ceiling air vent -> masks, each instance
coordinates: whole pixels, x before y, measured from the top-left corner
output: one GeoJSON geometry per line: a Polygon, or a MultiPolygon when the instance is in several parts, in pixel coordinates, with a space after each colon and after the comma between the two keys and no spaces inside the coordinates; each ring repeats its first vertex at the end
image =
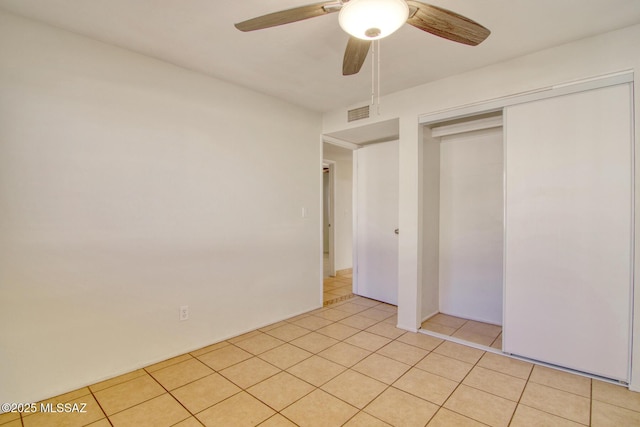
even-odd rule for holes
{"type": "Polygon", "coordinates": [[[369,105],[368,105],[361,107],[350,110],[348,110],[348,122],[350,122],[362,119],[369,118],[369,105]]]}

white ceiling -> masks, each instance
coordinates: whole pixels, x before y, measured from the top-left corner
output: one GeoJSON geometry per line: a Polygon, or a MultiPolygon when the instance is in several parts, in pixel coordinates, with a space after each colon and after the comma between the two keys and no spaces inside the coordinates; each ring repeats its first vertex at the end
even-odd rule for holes
{"type": "Polygon", "coordinates": [[[345,160],[350,161],[352,158],[353,150],[341,147],[327,143],[323,143],[323,159],[340,160],[345,160]]]}
{"type": "MultiPolygon", "coordinates": [[[[371,83],[371,63],[367,61],[358,76],[341,76],[341,63],[348,36],[339,28],[336,13],[284,26],[248,33],[237,31],[232,24],[260,15],[312,3],[316,0],[0,0],[0,8],[82,34],[265,93],[317,111],[326,111],[369,99],[371,83]]],[[[546,48],[640,22],[640,0],[431,0],[431,4],[447,8],[477,21],[492,31],[488,39],[478,47],[464,46],[430,35],[407,25],[381,43],[382,94],[390,93],[546,48]]]]}

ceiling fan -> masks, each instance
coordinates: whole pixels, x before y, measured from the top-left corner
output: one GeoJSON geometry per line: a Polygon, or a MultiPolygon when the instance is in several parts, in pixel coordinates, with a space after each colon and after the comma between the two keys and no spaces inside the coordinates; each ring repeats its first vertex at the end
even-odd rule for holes
{"type": "Polygon", "coordinates": [[[236,28],[245,32],[268,28],[304,20],[332,13],[339,12],[339,24],[350,36],[343,59],[343,75],[352,75],[359,72],[366,58],[372,41],[388,36],[401,27],[405,22],[419,29],[449,40],[472,46],[478,45],[489,36],[490,31],[474,21],[451,11],[435,6],[412,0],[336,0],[307,5],[264,15],[235,24],[236,28]]]}

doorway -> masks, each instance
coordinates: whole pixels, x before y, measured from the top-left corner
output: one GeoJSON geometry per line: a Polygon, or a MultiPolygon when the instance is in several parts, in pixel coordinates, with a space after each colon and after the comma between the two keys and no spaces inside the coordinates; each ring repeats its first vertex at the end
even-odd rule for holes
{"type": "Polygon", "coordinates": [[[352,297],[352,273],[353,201],[352,197],[353,183],[353,149],[342,147],[327,143],[323,143],[322,175],[323,195],[322,209],[323,225],[322,229],[323,271],[323,299],[325,305],[340,301],[352,297]]]}
{"type": "MultiPolygon", "coordinates": [[[[363,189],[356,183],[357,179],[359,154],[362,150],[363,157],[368,157],[366,152],[373,152],[386,144],[399,141],[399,119],[396,118],[325,134],[323,136],[323,160],[334,160],[335,186],[334,214],[332,226],[334,235],[334,266],[336,273],[336,279],[348,279],[354,289],[359,288],[356,294],[364,292],[363,296],[371,297],[395,303],[397,292],[397,269],[383,269],[384,273],[392,278],[384,287],[392,289],[390,299],[383,295],[366,294],[372,283],[375,289],[376,276],[369,267],[377,268],[381,265],[371,261],[380,260],[379,241],[364,243],[359,241],[364,237],[375,237],[375,233],[362,235],[358,231],[357,226],[359,217],[358,212],[366,214],[370,210],[360,211],[357,194],[363,189]],[[358,267],[357,260],[362,252],[363,259],[370,262],[358,267]],[[359,271],[361,279],[366,281],[363,286],[357,285],[359,271]]],[[[382,159],[383,167],[368,168],[370,173],[365,181],[380,181],[380,171],[388,171],[389,158],[382,159]]],[[[385,226],[384,230],[392,235],[390,244],[397,249],[397,219],[391,227],[385,226]]],[[[369,191],[363,191],[366,200],[368,193],[377,193],[377,185],[369,186],[369,191]]],[[[385,252],[382,256],[383,261],[398,258],[385,252]]],[[[388,187],[391,180],[382,179],[383,185],[388,187]]],[[[394,181],[397,188],[397,163],[394,181]]],[[[389,243],[386,235],[383,242],[389,243]]],[[[394,157],[398,155],[396,146],[394,157]]],[[[327,293],[324,297],[331,297],[327,293]]]]}

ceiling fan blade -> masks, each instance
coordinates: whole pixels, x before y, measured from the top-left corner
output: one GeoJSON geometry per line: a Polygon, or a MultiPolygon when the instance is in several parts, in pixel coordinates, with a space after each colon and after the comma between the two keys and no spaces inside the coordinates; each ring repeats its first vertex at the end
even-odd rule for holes
{"type": "Polygon", "coordinates": [[[411,10],[407,23],[417,28],[443,38],[453,41],[473,46],[477,45],[486,39],[491,31],[476,22],[463,16],[445,9],[412,0],[406,0],[411,10]]]}
{"type": "Polygon", "coordinates": [[[313,4],[272,13],[234,24],[237,29],[245,32],[268,28],[295,22],[324,15],[330,13],[338,11],[342,5],[339,2],[334,1],[313,4]]]}
{"type": "Polygon", "coordinates": [[[364,40],[354,37],[350,37],[345,52],[343,62],[343,74],[344,76],[356,74],[359,72],[368,54],[371,43],[369,40],[364,40]]]}

